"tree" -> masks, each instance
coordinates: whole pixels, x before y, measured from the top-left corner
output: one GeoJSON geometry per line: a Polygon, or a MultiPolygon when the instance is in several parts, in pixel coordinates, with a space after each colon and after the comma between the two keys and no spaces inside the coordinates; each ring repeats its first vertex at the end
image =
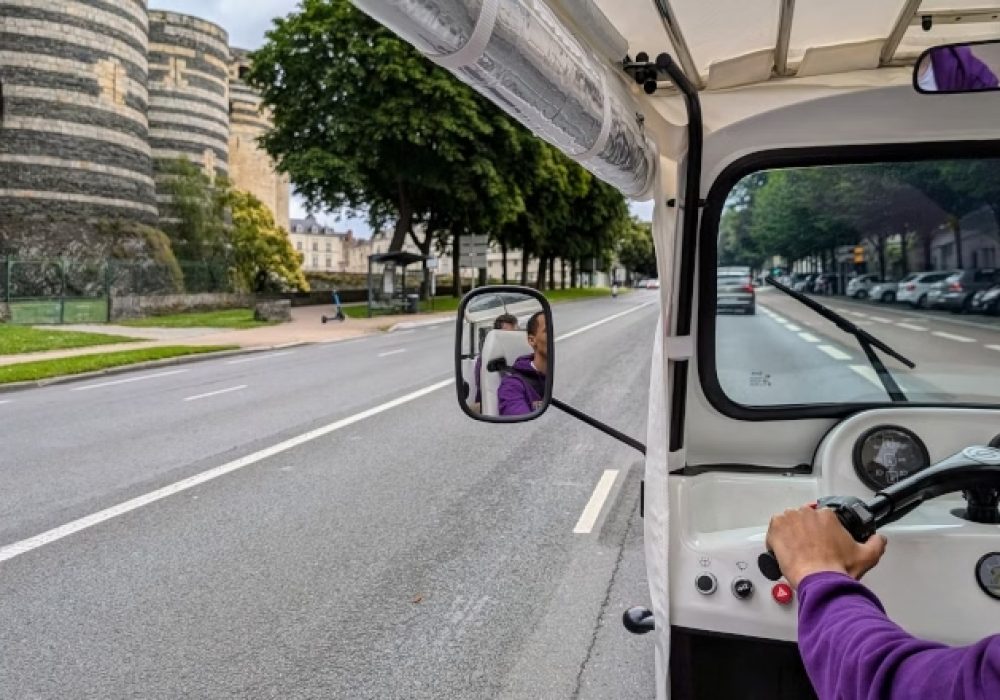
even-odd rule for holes
{"type": "Polygon", "coordinates": [[[288,289],[308,291],[309,286],[301,269],[302,257],[293,248],[286,231],[277,226],[270,210],[258,199],[250,193],[234,190],[227,193],[226,200],[232,212],[232,225],[226,229],[225,234],[232,273],[239,289],[257,292],[288,289]]]}
{"type": "Polygon", "coordinates": [[[161,218],[164,229],[170,238],[175,255],[181,260],[198,261],[216,258],[223,254],[223,243],[226,214],[226,197],[230,184],[225,178],[217,177],[214,181],[198,166],[186,159],[177,159],[160,163],[157,169],[163,188],[169,199],[161,205],[161,218]]]}
{"type": "Polygon", "coordinates": [[[618,251],[618,260],[629,272],[644,277],[651,277],[656,276],[657,270],[656,259],[651,224],[647,222],[643,222],[633,217],[623,232],[618,251]]]}
{"type": "Polygon", "coordinates": [[[463,84],[355,8],[346,0],[304,0],[299,11],[276,21],[263,47],[255,53],[248,81],[259,90],[272,113],[274,127],[261,142],[312,207],[334,209],[367,207],[372,228],[380,228],[390,220],[396,222],[390,250],[399,251],[409,236],[428,255],[436,231],[459,218],[450,209],[473,201],[469,192],[498,189],[492,164],[496,109],[463,84]],[[418,224],[431,224],[421,238],[418,224]],[[470,177],[487,180],[470,186],[470,177]]]}

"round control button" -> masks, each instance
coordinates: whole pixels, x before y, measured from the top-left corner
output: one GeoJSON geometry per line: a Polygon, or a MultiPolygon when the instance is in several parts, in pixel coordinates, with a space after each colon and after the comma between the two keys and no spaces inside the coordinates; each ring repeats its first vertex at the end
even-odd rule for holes
{"type": "Polygon", "coordinates": [[[772,596],[777,603],[781,605],[788,605],[792,602],[793,596],[793,591],[789,585],[785,583],[777,583],[772,588],[772,596]]]}
{"type": "Polygon", "coordinates": [[[754,589],[754,585],[749,579],[743,578],[736,578],[732,584],[732,593],[738,598],[743,600],[748,599],[753,595],[754,589]]]}
{"type": "Polygon", "coordinates": [[[981,557],[976,566],[976,575],[977,581],[982,590],[988,595],[996,599],[1000,599],[1000,553],[994,552],[981,557]]]}
{"type": "Polygon", "coordinates": [[[707,571],[697,576],[695,583],[698,592],[704,595],[712,595],[717,589],[717,580],[715,576],[707,571]]]}

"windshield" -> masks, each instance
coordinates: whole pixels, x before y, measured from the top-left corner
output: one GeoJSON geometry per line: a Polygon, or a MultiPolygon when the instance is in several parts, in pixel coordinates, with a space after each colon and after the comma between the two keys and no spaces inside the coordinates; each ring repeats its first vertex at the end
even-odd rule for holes
{"type": "MultiPolygon", "coordinates": [[[[1000,257],[1000,158],[784,168],[756,172],[739,180],[728,196],[720,220],[717,259],[719,288],[730,283],[724,267],[749,266],[748,280],[768,275],[813,299],[910,360],[914,369],[876,349],[908,402],[944,404],[1000,404],[1000,374],[994,370],[1000,357],[1000,311],[975,294],[993,285],[993,268],[1000,257]],[[899,290],[873,286],[881,281],[900,280],[899,290]]],[[[715,354],[719,385],[731,401],[749,407],[891,402],[883,384],[856,336],[770,284],[755,288],[755,304],[736,309],[720,296],[717,305],[715,354]]]]}

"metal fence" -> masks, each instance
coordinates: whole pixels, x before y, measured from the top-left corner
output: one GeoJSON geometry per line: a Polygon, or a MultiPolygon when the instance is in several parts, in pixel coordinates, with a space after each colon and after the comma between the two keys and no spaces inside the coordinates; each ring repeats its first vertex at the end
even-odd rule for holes
{"type": "Polygon", "coordinates": [[[49,259],[31,260],[9,257],[0,259],[0,300],[8,306],[11,323],[21,324],[48,324],[106,322],[110,317],[110,297],[211,293],[226,293],[234,291],[233,280],[225,263],[211,262],[180,262],[175,266],[146,261],[49,259]]]}

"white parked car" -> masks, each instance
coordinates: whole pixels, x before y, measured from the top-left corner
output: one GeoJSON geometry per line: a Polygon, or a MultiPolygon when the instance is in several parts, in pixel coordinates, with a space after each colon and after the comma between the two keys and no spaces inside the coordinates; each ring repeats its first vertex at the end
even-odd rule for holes
{"type": "Polygon", "coordinates": [[[846,296],[860,299],[868,297],[873,286],[881,281],[878,275],[870,273],[858,276],[849,281],[846,290],[846,296]]]}
{"type": "Polygon", "coordinates": [[[914,307],[921,308],[927,308],[927,295],[932,285],[943,281],[954,272],[950,270],[944,271],[934,271],[918,273],[912,279],[900,283],[896,292],[896,301],[907,303],[914,307]]]}
{"type": "Polygon", "coordinates": [[[899,286],[908,282],[917,277],[918,273],[910,273],[898,281],[884,281],[874,284],[869,291],[869,295],[872,300],[887,303],[891,303],[896,301],[899,286]]]}

